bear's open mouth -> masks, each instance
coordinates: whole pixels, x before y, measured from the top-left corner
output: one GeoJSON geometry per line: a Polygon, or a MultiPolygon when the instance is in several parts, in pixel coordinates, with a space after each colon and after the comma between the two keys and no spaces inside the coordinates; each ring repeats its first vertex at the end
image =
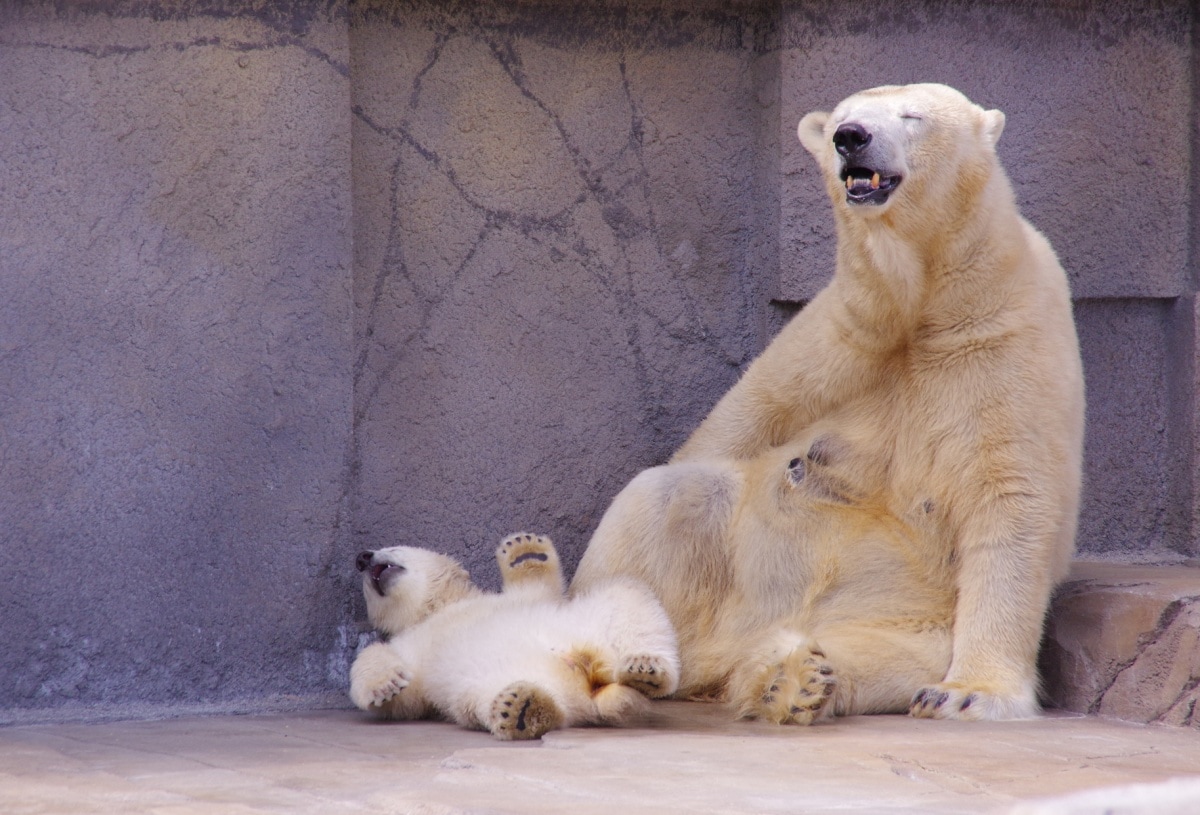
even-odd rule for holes
{"type": "Polygon", "coordinates": [[[872,204],[877,205],[885,203],[892,192],[897,188],[901,181],[900,175],[885,175],[871,168],[850,166],[843,169],[841,176],[846,188],[846,201],[852,204],[872,204]]]}
{"type": "Polygon", "coordinates": [[[385,587],[383,582],[386,575],[393,571],[403,571],[403,567],[397,565],[384,562],[379,562],[372,565],[370,571],[370,576],[372,587],[381,597],[386,596],[385,587]]]}

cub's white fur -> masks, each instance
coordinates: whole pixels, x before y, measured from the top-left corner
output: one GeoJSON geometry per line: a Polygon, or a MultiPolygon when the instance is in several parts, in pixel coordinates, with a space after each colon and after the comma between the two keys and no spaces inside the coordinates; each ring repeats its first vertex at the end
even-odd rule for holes
{"type": "Polygon", "coordinates": [[[641,473],[617,497],[590,542],[571,589],[580,593],[618,574],[644,579],[662,601],[679,633],[682,662],[681,695],[723,693],[746,715],[804,724],[830,715],[910,710],[916,716],[969,719],[1027,717],[1037,713],[1035,662],[1047,600],[1072,555],[1080,485],[1084,405],[1082,373],[1065,274],[1046,240],[1020,216],[993,147],[1005,126],[1002,112],[984,110],[944,85],[915,85],[870,89],[802,120],[798,136],[823,170],[837,226],[837,266],[831,282],[776,338],[667,465],[641,473]]]}
{"type": "Polygon", "coordinates": [[[538,738],[547,730],[576,724],[615,724],[639,707],[645,696],[665,696],[677,690],[679,667],[675,636],[664,610],[643,584],[627,579],[604,580],[569,600],[563,598],[563,581],[558,557],[548,538],[519,533],[503,540],[496,554],[503,579],[503,593],[484,593],[472,583],[466,571],[453,558],[417,547],[394,547],[358,555],[370,621],[391,639],[365,647],[352,665],[350,697],[358,707],[389,718],[410,719],[441,715],[470,728],[486,729],[502,739],[538,738]]]}

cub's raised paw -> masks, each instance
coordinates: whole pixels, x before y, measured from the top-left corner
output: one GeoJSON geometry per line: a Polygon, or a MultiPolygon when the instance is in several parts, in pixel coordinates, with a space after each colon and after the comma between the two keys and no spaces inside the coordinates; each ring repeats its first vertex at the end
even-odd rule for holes
{"type": "Polygon", "coordinates": [[[489,717],[488,728],[497,738],[505,740],[532,739],[540,738],[543,734],[563,725],[564,717],[557,704],[544,690],[530,683],[518,682],[507,687],[493,701],[489,717]]]}
{"type": "Polygon", "coordinates": [[[1038,706],[1033,694],[1012,694],[998,693],[995,689],[952,682],[945,682],[923,688],[916,693],[910,706],[909,715],[918,718],[952,719],[976,721],[987,720],[1008,720],[1034,718],[1038,713],[1038,706]]]}
{"type": "Polygon", "coordinates": [[[838,682],[833,667],[826,661],[824,653],[816,648],[800,647],[791,652],[781,663],[769,667],[763,676],[761,695],[749,712],[757,718],[781,724],[809,725],[832,714],[831,698],[838,682]]]}
{"type": "Polygon", "coordinates": [[[410,683],[408,672],[386,645],[377,642],[365,649],[355,661],[351,669],[351,679],[350,694],[352,702],[360,709],[367,710],[384,704],[402,692],[410,683]]]}
{"type": "Polygon", "coordinates": [[[496,550],[496,557],[505,587],[528,584],[541,585],[561,592],[564,587],[560,562],[553,544],[548,537],[524,533],[518,533],[504,538],[496,550]]]}
{"type": "Polygon", "coordinates": [[[651,655],[639,655],[624,659],[617,676],[617,683],[633,688],[649,698],[658,698],[668,696],[676,690],[678,682],[673,666],[666,660],[660,657],[651,655]]]}

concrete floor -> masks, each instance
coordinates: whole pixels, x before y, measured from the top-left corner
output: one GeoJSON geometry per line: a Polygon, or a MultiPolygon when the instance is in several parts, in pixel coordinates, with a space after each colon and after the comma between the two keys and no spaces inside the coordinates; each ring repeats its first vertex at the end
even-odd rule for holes
{"type": "Polygon", "coordinates": [[[1200,813],[1200,731],[1058,715],[1027,722],[972,724],[915,720],[898,716],[858,717],[802,729],[732,721],[719,705],[663,701],[633,727],[558,731],[535,743],[505,743],[443,723],[380,723],[349,709],[274,715],[193,717],[159,721],[0,727],[0,811],[8,815],[43,813],[154,813],[163,815],[275,813],[334,815],[341,813],[656,813],[1017,813],[1200,813]]]}

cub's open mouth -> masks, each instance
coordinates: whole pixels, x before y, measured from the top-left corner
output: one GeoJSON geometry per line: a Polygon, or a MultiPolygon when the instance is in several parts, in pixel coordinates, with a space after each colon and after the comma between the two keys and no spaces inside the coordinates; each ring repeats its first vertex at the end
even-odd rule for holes
{"type": "Polygon", "coordinates": [[[842,170],[842,179],[845,185],[847,202],[853,204],[870,204],[877,205],[885,203],[892,192],[899,186],[902,178],[898,175],[883,175],[878,171],[870,168],[850,166],[842,170]]]}
{"type": "Polygon", "coordinates": [[[370,577],[372,586],[381,597],[386,596],[383,580],[387,574],[393,571],[403,571],[403,567],[383,562],[372,564],[370,571],[370,577]]]}

